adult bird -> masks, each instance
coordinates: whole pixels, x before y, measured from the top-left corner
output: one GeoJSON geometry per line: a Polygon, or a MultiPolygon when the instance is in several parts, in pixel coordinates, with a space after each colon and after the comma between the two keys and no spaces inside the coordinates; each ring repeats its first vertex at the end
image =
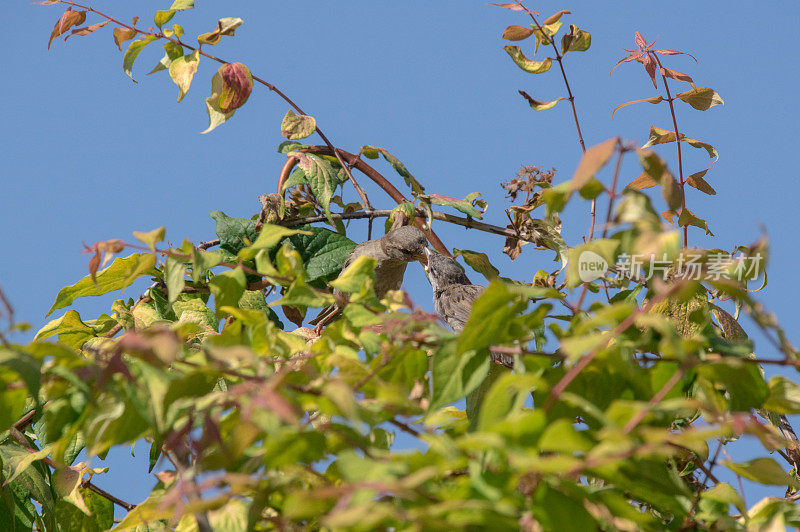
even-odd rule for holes
{"type": "MultiPolygon", "coordinates": [[[[472,284],[460,266],[455,260],[425,248],[425,260],[424,269],[433,289],[434,308],[436,312],[455,333],[460,333],[464,328],[469,318],[472,307],[475,301],[484,292],[485,287],[472,284]]],[[[490,355],[492,362],[487,379],[474,391],[467,396],[467,414],[473,426],[476,420],[478,408],[493,381],[513,366],[513,358],[493,351],[490,355]],[[493,362],[500,362],[499,366],[493,362]]]]}
{"type": "MultiPolygon", "coordinates": [[[[343,270],[352,264],[358,257],[366,256],[376,259],[374,289],[378,298],[382,299],[389,290],[395,290],[400,289],[407,265],[411,262],[424,259],[424,252],[427,248],[427,238],[424,232],[415,226],[402,226],[393,229],[381,238],[366,241],[357,245],[344,262],[343,270]]],[[[316,325],[315,330],[318,334],[324,325],[336,319],[341,315],[342,309],[337,303],[320,312],[320,314],[309,323],[316,325]]],[[[334,290],[334,296],[339,300],[342,294],[338,290],[334,290]]]]}

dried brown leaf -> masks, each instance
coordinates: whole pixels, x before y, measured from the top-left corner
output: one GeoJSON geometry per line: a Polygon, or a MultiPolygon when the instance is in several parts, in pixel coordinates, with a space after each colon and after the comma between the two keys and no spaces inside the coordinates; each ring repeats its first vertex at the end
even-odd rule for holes
{"type": "Polygon", "coordinates": [[[89,26],[81,28],[73,29],[69,36],[65,37],[65,41],[69,38],[76,35],[80,36],[84,36],[89,34],[101,28],[106,25],[111,21],[106,20],[105,21],[89,26]]]}
{"type": "Polygon", "coordinates": [[[636,190],[640,190],[654,187],[659,183],[651,177],[645,170],[644,172],[625,187],[627,188],[636,190]]]}
{"type": "Polygon", "coordinates": [[[686,181],[689,185],[709,195],[716,195],[715,189],[707,182],[703,178],[709,169],[707,169],[700,172],[698,172],[689,176],[686,181]]]}
{"type": "Polygon", "coordinates": [[[49,49],[53,39],[58,36],[62,35],[72,27],[82,24],[86,18],[86,11],[73,11],[70,6],[62,15],[58,22],[55,25],[50,37],[48,44],[48,49],[49,49]]]}
{"type": "Polygon", "coordinates": [[[571,10],[561,10],[544,20],[543,25],[548,25],[558,21],[561,17],[562,15],[567,14],[571,14],[571,10]]]}
{"type": "Polygon", "coordinates": [[[502,38],[507,40],[514,41],[518,41],[526,39],[534,33],[533,29],[517,25],[510,25],[503,31],[502,38]]]}

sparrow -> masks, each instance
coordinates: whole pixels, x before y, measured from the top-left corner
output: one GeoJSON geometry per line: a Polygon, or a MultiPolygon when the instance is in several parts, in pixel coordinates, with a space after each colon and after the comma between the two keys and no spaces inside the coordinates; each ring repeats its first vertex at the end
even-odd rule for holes
{"type": "MultiPolygon", "coordinates": [[[[433,289],[434,310],[454,332],[459,333],[463,330],[468,320],[473,304],[485,290],[484,286],[472,284],[460,265],[453,259],[425,248],[425,258],[424,269],[433,289]]],[[[513,366],[513,358],[497,353],[491,353],[492,361],[496,361],[505,366],[509,367],[513,366]]]]}
{"type": "MultiPolygon", "coordinates": [[[[374,289],[378,298],[382,299],[389,290],[398,290],[401,286],[405,271],[409,262],[424,260],[424,252],[427,248],[427,238],[424,232],[415,226],[402,226],[393,229],[381,238],[366,241],[357,245],[344,262],[343,270],[350,266],[355,260],[362,256],[367,256],[376,259],[374,289]]],[[[337,303],[321,311],[321,313],[309,323],[317,326],[315,330],[319,331],[323,325],[340,317],[342,309],[337,303]]],[[[342,295],[340,291],[334,289],[334,296],[340,301],[342,295]]]]}

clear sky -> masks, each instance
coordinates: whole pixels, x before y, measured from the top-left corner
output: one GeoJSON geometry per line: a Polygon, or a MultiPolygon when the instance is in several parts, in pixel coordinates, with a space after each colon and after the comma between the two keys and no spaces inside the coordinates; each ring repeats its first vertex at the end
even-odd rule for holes
{"type": "MultiPolygon", "coordinates": [[[[86,275],[88,256],[80,254],[81,243],[114,238],[132,239],[131,232],[165,226],[171,243],[214,238],[213,210],[246,218],[258,211],[257,194],[272,192],[284,157],[275,151],[287,104],[258,84],[247,104],[230,121],[208,135],[197,134],[206,127],[205,102],[217,64],[203,59],[188,96],[176,104],[177,88],[165,72],[144,76],[164,54],[158,42],[143,51],[133,71],[139,85],[125,76],[109,25],[91,36],[54,41],[49,52],[46,40],[64,8],[11,0],[3,12],[8,23],[0,38],[4,51],[4,82],[0,87],[5,119],[0,134],[2,183],[0,225],[6,228],[0,283],[15,307],[17,319],[41,327],[58,290],[86,275]]],[[[557,168],[557,182],[570,178],[581,155],[567,102],[535,114],[515,91],[522,88],[541,100],[565,95],[558,69],[536,76],[519,71],[502,49],[501,31],[509,24],[528,24],[521,15],[476,1],[450,0],[391,2],[365,1],[254,2],[196,0],[197,9],[176,16],[191,43],[196,34],[213,30],[219,17],[242,17],[246,23],[208,52],[247,64],[255,74],[277,85],[315,119],[335,145],[355,152],[366,143],[392,151],[430,191],[461,197],[478,190],[490,204],[485,221],[505,226],[503,191],[498,187],[525,163],[557,168]]],[[[798,345],[797,204],[800,191],[797,168],[798,64],[793,23],[800,21],[800,3],[784,0],[762,4],[740,1],[614,2],[548,0],[528,5],[546,17],[560,9],[573,10],[564,20],[593,34],[589,52],[570,54],[564,59],[587,146],[617,135],[644,143],[650,126],[670,127],[667,105],[640,104],[619,110],[612,122],[611,110],[622,102],[658,95],[638,64],[620,65],[610,77],[610,68],[632,47],[635,30],[662,47],[691,52],[700,64],[685,56],[665,57],[666,65],[692,75],[697,85],[715,88],[727,104],[702,113],[679,103],[678,125],[687,135],[714,144],[721,157],[705,177],[719,192],[713,198],[688,188],[687,207],[708,220],[715,238],[691,230],[689,243],[726,249],[755,240],[766,229],[772,243],[768,288],[760,294],[798,345]]],[[[441,224],[434,227],[449,246],[487,251],[503,275],[528,280],[539,269],[557,269],[551,253],[526,247],[515,263],[500,253],[502,238],[441,224]]],[[[138,445],[136,461],[126,460],[126,450],[112,452],[111,461],[120,465],[97,484],[136,503],[149,491],[150,482],[140,483],[146,448],[138,445]]],[[[155,10],[169,8],[170,0],[127,3],[99,0],[90,5],[126,21],[138,14],[147,28],[155,10]]],[[[564,236],[574,246],[588,226],[587,206],[580,205],[565,212],[564,236]]],[[[420,268],[411,267],[404,284],[418,304],[432,311],[430,288],[420,268]]],[[[87,318],[107,311],[118,293],[104,298],[77,301],[75,307],[87,318]]],[[[709,159],[700,150],[684,149],[688,173],[709,167],[709,159]]],[[[388,208],[393,202],[366,183],[374,206],[388,208]]],[[[352,222],[348,236],[363,240],[367,224],[352,222]]],[[[632,159],[622,169],[627,183],[641,171],[632,159]]],[[[749,506],[771,491],[747,488],[749,506]]],[[[776,354],[756,336],[757,353],[766,357],[776,354]]],[[[675,167],[674,144],[658,150],[675,167]]],[[[392,169],[376,162],[376,167],[394,180],[392,169]]],[[[124,294],[134,298],[142,289],[136,284],[124,294]]],[[[748,445],[737,446],[738,458],[747,457],[748,445]]]]}

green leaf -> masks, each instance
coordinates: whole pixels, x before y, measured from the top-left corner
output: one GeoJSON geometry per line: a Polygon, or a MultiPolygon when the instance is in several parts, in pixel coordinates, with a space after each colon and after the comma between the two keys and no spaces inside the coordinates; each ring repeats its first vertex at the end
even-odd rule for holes
{"type": "Polygon", "coordinates": [[[215,304],[217,317],[221,317],[227,314],[220,311],[221,308],[226,306],[237,307],[238,303],[245,291],[246,283],[246,276],[244,272],[240,267],[232,270],[226,271],[215,276],[209,281],[209,287],[215,299],[215,304]]]}
{"type": "Polygon", "coordinates": [[[301,256],[307,274],[309,283],[321,286],[337,277],[341,270],[346,259],[356,246],[355,242],[340,234],[325,228],[304,225],[299,228],[312,234],[297,234],[289,237],[289,241],[301,256]]]}
{"type": "Polygon", "coordinates": [[[0,349],[0,368],[5,368],[10,370],[17,374],[29,391],[34,400],[38,400],[38,396],[40,387],[41,369],[41,362],[27,353],[21,351],[9,349],[0,349]]]}
{"type": "Polygon", "coordinates": [[[274,302],[270,303],[270,306],[289,306],[312,307],[324,307],[335,303],[332,295],[313,289],[303,278],[298,277],[289,287],[282,298],[274,302]]]}
{"type": "MultiPolygon", "coordinates": [[[[671,173],[668,171],[666,163],[658,154],[651,150],[641,149],[637,151],[640,162],[645,172],[649,175],[651,179],[661,185],[661,192],[670,210],[676,211],[681,208],[683,201],[683,193],[680,185],[671,173]]],[[[633,189],[641,179],[641,176],[629,185],[633,189]]],[[[639,188],[646,188],[646,183],[639,183],[639,188]]]]}
{"type": "Polygon", "coordinates": [[[157,275],[155,268],[156,256],[149,253],[136,253],[128,257],[115,259],[110,266],[98,273],[96,277],[96,284],[88,275],[75,284],[61,289],[58,294],[54,303],[46,315],[50,315],[53,311],[70,305],[76,298],[100,295],[129,286],[138,278],[145,275],[157,275]]]}
{"type": "Polygon", "coordinates": [[[676,94],[676,97],[689,104],[695,109],[703,111],[720,104],[724,105],[724,102],[717,92],[708,87],[697,87],[688,91],[676,94]]]}
{"type": "Polygon", "coordinates": [[[800,488],[800,483],[793,477],[786,473],[783,469],[773,458],[763,457],[744,462],[738,463],[726,460],[722,462],[736,474],[748,479],[762,484],[773,485],[788,486],[796,490],[800,488]]]}
{"type": "Polygon", "coordinates": [[[237,218],[230,217],[221,211],[214,211],[209,215],[217,222],[215,232],[220,239],[220,247],[224,250],[235,255],[242,249],[250,245],[255,241],[257,236],[255,232],[256,221],[251,219],[237,218]]]}
{"type": "Polygon", "coordinates": [[[364,255],[359,257],[354,261],[334,280],[330,282],[330,286],[346,293],[358,293],[362,291],[366,282],[370,279],[374,279],[374,270],[377,263],[376,259],[364,255]]]}
{"type": "Polygon", "coordinates": [[[290,108],[287,112],[281,123],[281,135],[291,140],[296,140],[305,138],[313,134],[316,130],[316,120],[310,116],[297,114],[290,108]]]}
{"type": "Polygon", "coordinates": [[[164,279],[168,293],[168,302],[173,303],[177,300],[185,285],[186,264],[182,261],[168,255],[164,267],[164,279]]]}
{"type": "Polygon", "coordinates": [[[56,518],[63,530],[72,530],[84,532],[100,532],[110,529],[114,523],[114,506],[113,502],[86,488],[79,488],[79,493],[92,515],[87,514],[77,507],[64,499],[56,500],[55,512],[56,518]]]}
{"type": "Polygon", "coordinates": [[[587,32],[578,28],[577,26],[571,24],[569,33],[563,35],[561,42],[561,50],[562,56],[569,52],[584,51],[588,50],[591,45],[591,35],[587,32]]]}
{"type": "Polygon", "coordinates": [[[159,29],[161,29],[163,25],[171,20],[176,12],[176,10],[169,9],[171,10],[159,10],[155,12],[154,18],[154,22],[159,29]]]}
{"type": "Polygon", "coordinates": [[[334,225],[330,210],[330,202],[336,187],[346,179],[344,173],[339,170],[334,169],[332,165],[325,159],[316,155],[307,153],[296,153],[294,156],[298,158],[298,165],[304,172],[308,181],[308,185],[317,200],[323,208],[326,215],[330,223],[334,225]]]}
{"type": "Polygon", "coordinates": [[[481,194],[477,192],[472,192],[464,200],[440,194],[430,194],[417,196],[424,202],[431,204],[451,207],[467,215],[478,219],[482,219],[482,215],[486,211],[487,205],[486,201],[480,198],[481,194]]]}
{"type": "Polygon", "coordinates": [[[559,19],[549,24],[542,24],[542,30],[540,30],[538,26],[532,28],[535,38],[535,43],[534,54],[538,53],[539,47],[542,45],[550,45],[553,41],[552,37],[554,37],[560,29],[563,24],[559,19]]]}
{"type": "Polygon", "coordinates": [[[165,70],[169,68],[173,61],[183,56],[183,47],[180,45],[171,41],[167,41],[163,46],[165,51],[165,55],[148,74],[149,75],[159,71],[165,70]]]}
{"type": "Polygon", "coordinates": [[[191,53],[178,58],[172,61],[168,69],[170,76],[179,88],[179,95],[177,101],[179,102],[184,98],[190,87],[194,75],[197,71],[199,63],[199,51],[196,50],[191,53]]]}
{"type": "Polygon", "coordinates": [[[478,350],[496,344],[508,341],[512,318],[527,306],[527,300],[522,300],[514,293],[509,290],[502,281],[494,280],[474,303],[467,322],[459,337],[457,353],[461,354],[471,350],[478,350]]]}
{"type": "Polygon", "coordinates": [[[453,251],[454,257],[461,256],[463,257],[466,264],[479,273],[483,275],[486,279],[490,281],[495,278],[499,277],[499,270],[490,263],[488,256],[484,253],[454,248],[453,251]]]}
{"type": "Polygon", "coordinates": [[[157,39],[158,38],[152,35],[148,35],[131,43],[124,55],[123,60],[123,68],[126,74],[135,82],[136,82],[132,75],[132,68],[138,56],[145,46],[157,39]]]}
{"type": "Polygon", "coordinates": [[[621,108],[632,104],[639,103],[648,102],[646,103],[656,104],[660,103],[665,100],[663,98],[661,95],[653,97],[643,99],[626,102],[615,107],[611,114],[613,119],[615,112],[621,108]]]}
{"type": "Polygon", "coordinates": [[[616,240],[604,239],[596,239],[586,243],[570,249],[568,253],[567,276],[567,287],[574,287],[586,282],[602,277],[609,266],[616,264],[616,252],[620,242],[616,240]]]}
{"type": "Polygon", "coordinates": [[[701,496],[706,499],[710,499],[727,505],[732,505],[738,509],[742,514],[746,513],[747,509],[741,497],[735,489],[729,484],[722,482],[720,482],[712,488],[702,492],[701,496]]]}
{"type": "Polygon", "coordinates": [[[769,396],[764,404],[764,409],[779,414],[795,414],[800,413],[800,385],[783,376],[775,376],[768,382],[769,396]]]}
{"type": "Polygon", "coordinates": [[[175,0],[169,10],[179,10],[194,9],[194,0],[175,0]]]}
{"type": "Polygon", "coordinates": [[[529,59],[524,55],[518,46],[506,45],[503,48],[509,55],[519,68],[526,72],[536,74],[548,71],[551,67],[552,59],[548,57],[542,61],[537,61],[529,59]]]}
{"type": "Polygon", "coordinates": [[[212,94],[206,100],[206,107],[209,120],[209,124],[205,131],[200,132],[203,134],[210,132],[233,116],[236,110],[224,111],[220,104],[220,99],[225,87],[224,81],[219,71],[212,76],[212,94]]]}
{"type": "Polygon", "coordinates": [[[197,39],[199,44],[216,45],[220,40],[222,36],[235,36],[235,31],[243,22],[243,20],[239,18],[223,18],[218,20],[217,28],[211,32],[199,35],[197,39]]]}
{"type": "Polygon", "coordinates": [[[533,514],[543,530],[577,531],[596,530],[601,528],[598,523],[586,509],[583,505],[581,500],[577,500],[551,487],[545,483],[537,489],[532,505],[534,509],[533,514]]]}
{"type": "Polygon", "coordinates": [[[479,386],[486,377],[491,363],[489,353],[485,351],[471,351],[461,355],[456,352],[456,342],[450,342],[441,348],[433,359],[432,378],[433,383],[431,401],[428,411],[432,412],[465,397],[479,386]]]}
{"type": "Polygon", "coordinates": [[[411,188],[414,195],[418,195],[424,193],[424,188],[419,182],[408,170],[399,159],[383,148],[369,145],[366,145],[361,147],[361,153],[366,157],[370,159],[376,159],[380,154],[404,180],[405,184],[411,188]]]}
{"type": "Polygon", "coordinates": [[[258,251],[264,249],[268,250],[274,248],[286,237],[300,234],[311,236],[312,232],[265,223],[262,227],[261,231],[258,236],[252,244],[242,249],[238,252],[238,257],[247,260],[254,258],[258,251]]]}
{"type": "Polygon", "coordinates": [[[561,100],[565,100],[567,98],[559,97],[554,100],[548,101],[540,101],[535,99],[526,92],[519,89],[518,93],[526,99],[530,106],[533,110],[538,111],[547,110],[553,107],[561,100]]]}
{"type": "Polygon", "coordinates": [[[142,232],[134,231],[133,234],[135,238],[142,242],[146,244],[150,247],[151,251],[155,251],[155,244],[164,240],[165,234],[165,227],[162,226],[149,232],[142,232]]]}

